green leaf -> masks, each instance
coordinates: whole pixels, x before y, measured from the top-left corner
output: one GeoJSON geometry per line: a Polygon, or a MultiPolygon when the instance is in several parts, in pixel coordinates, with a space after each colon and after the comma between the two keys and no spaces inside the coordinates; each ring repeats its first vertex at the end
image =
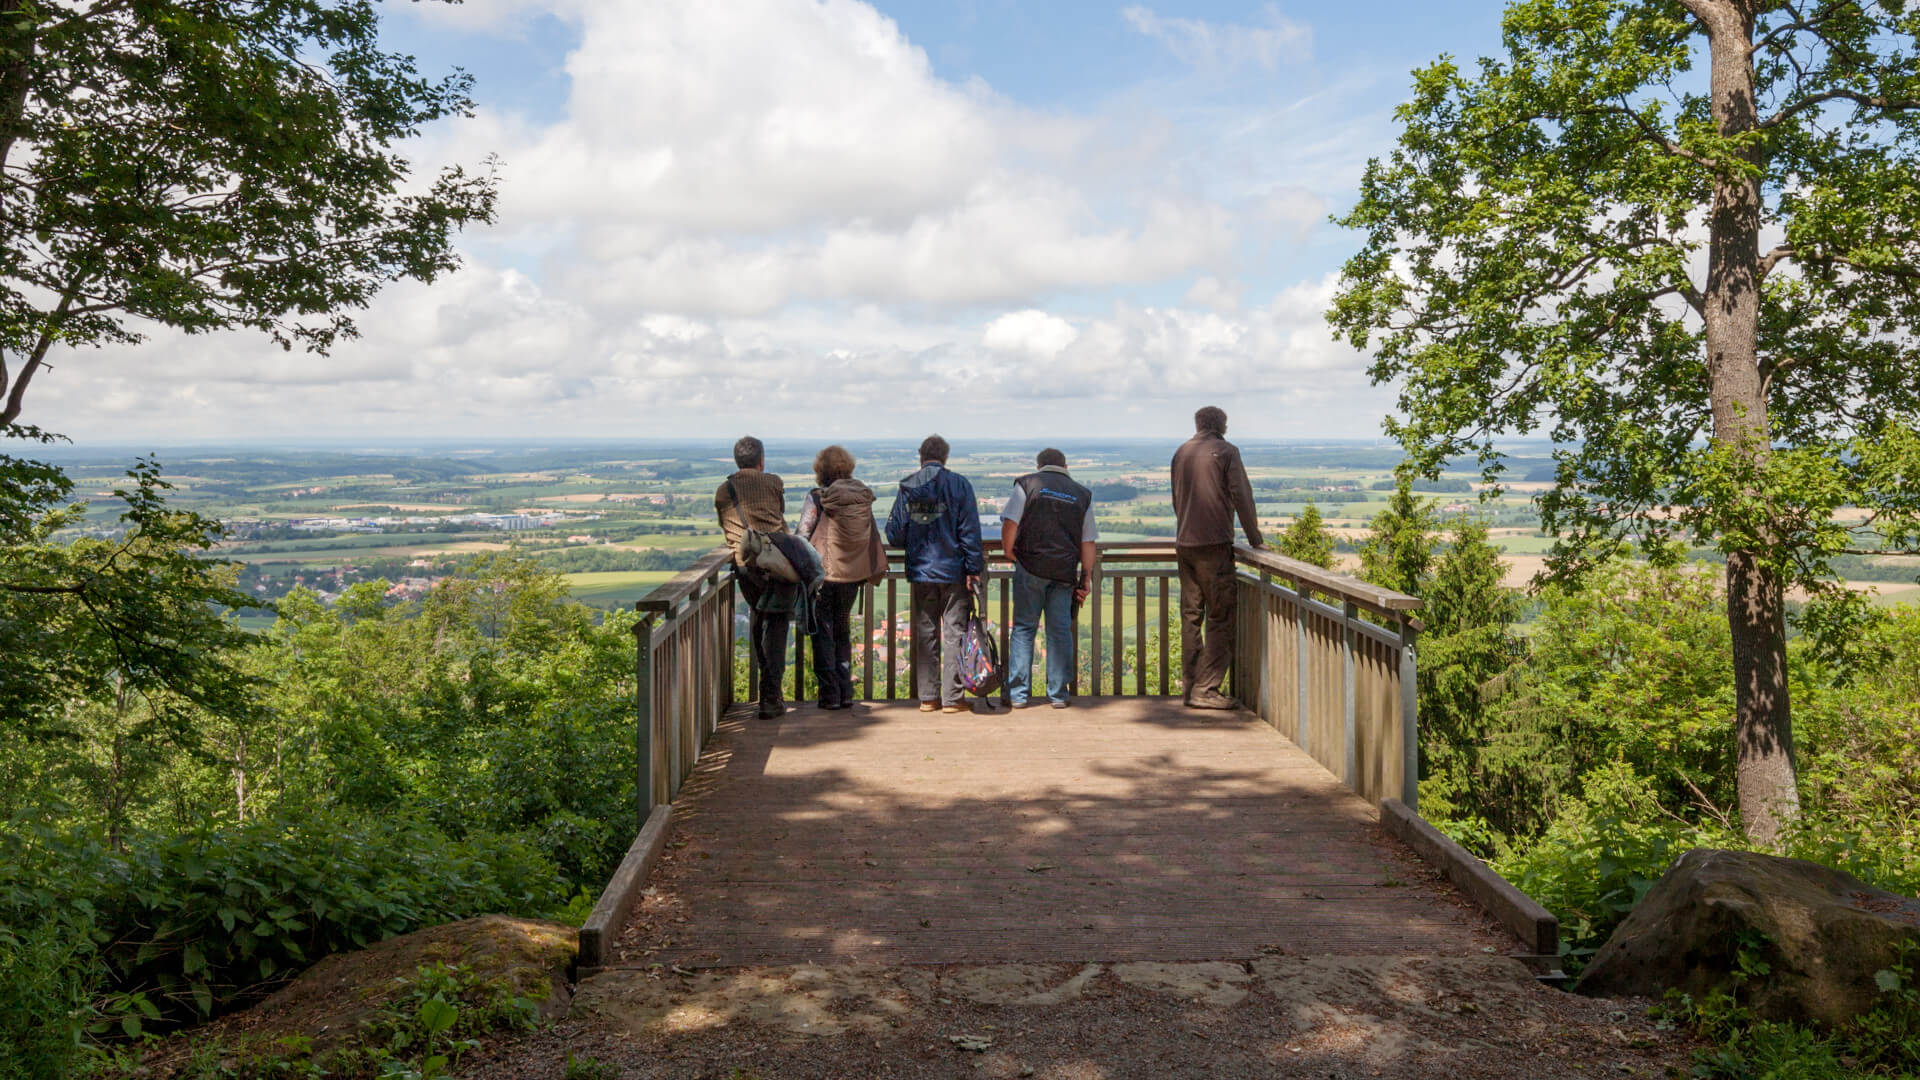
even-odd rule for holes
{"type": "Polygon", "coordinates": [[[1881,992],[1888,993],[1896,992],[1902,986],[1902,979],[1900,975],[1892,970],[1882,969],[1874,974],[1874,982],[1881,992]]]}
{"type": "Polygon", "coordinates": [[[451,1028],[457,1020],[459,1009],[437,994],[422,1002],[418,1012],[418,1019],[423,1029],[431,1036],[436,1036],[451,1028]]]}

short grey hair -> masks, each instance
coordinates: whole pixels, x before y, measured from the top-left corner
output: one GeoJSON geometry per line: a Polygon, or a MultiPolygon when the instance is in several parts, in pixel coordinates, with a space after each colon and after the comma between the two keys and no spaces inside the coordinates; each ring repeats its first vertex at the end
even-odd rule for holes
{"type": "Polygon", "coordinates": [[[764,465],[765,457],[765,448],[761,440],[748,434],[735,442],[733,449],[733,456],[736,466],[741,469],[760,467],[764,465]]]}

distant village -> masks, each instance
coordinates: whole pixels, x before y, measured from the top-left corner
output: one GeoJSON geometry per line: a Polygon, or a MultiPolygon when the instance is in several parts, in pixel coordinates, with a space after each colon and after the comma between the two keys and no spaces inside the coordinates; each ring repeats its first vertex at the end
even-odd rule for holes
{"type": "Polygon", "coordinates": [[[309,532],[381,533],[390,529],[413,525],[455,525],[491,528],[504,531],[522,531],[597,520],[603,516],[598,514],[574,514],[553,512],[541,515],[476,513],[456,515],[429,515],[362,517],[314,517],[293,519],[286,523],[291,530],[309,532]]]}

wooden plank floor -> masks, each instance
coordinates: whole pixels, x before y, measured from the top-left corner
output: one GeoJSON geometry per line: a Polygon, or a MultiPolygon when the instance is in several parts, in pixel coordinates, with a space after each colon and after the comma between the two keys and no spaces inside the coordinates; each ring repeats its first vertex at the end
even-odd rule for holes
{"type": "Polygon", "coordinates": [[[869,703],[836,713],[801,707],[772,722],[731,714],[677,800],[673,838],[645,897],[616,945],[614,963],[725,966],[775,963],[1191,960],[1253,957],[1263,953],[1451,955],[1520,947],[1376,825],[1378,813],[1252,714],[1195,712],[1163,699],[1115,698],[991,715],[921,714],[912,703],[869,703]]]}

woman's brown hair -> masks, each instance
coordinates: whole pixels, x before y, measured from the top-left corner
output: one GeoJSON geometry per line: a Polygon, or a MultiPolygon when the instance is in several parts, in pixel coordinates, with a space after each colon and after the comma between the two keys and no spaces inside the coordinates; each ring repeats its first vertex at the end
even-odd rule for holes
{"type": "Polygon", "coordinates": [[[813,467],[818,485],[824,487],[838,480],[852,477],[856,462],[850,452],[838,444],[823,447],[814,460],[813,467]]]}

